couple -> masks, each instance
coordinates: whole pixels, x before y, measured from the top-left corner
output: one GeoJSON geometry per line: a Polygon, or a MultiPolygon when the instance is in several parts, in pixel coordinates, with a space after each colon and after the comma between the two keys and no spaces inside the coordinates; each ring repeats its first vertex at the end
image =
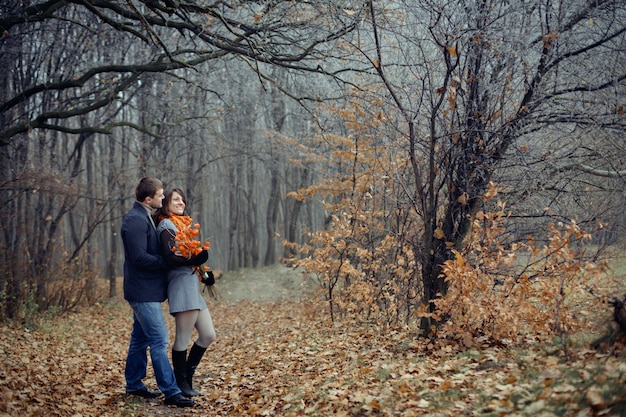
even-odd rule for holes
{"type": "Polygon", "coordinates": [[[136,202],[124,219],[121,230],[125,253],[124,270],[124,297],[129,303],[133,311],[133,326],[125,369],[126,389],[127,394],[154,399],[164,393],[165,404],[191,408],[195,403],[189,398],[200,394],[192,388],[192,377],[197,366],[209,345],[216,340],[211,316],[199,291],[200,282],[194,268],[208,261],[208,252],[204,248],[198,255],[187,258],[172,250],[176,244],[176,231],[182,228],[182,222],[191,220],[185,216],[186,199],[184,193],[177,188],[164,193],[162,182],[156,178],[143,177],[136,188],[136,202]],[[175,318],[176,328],[175,341],[171,351],[173,368],[167,358],[168,334],[161,304],[168,297],[170,312],[175,318]],[[149,390],[142,381],[146,376],[148,346],[158,387],[161,392],[149,390]],[[187,349],[194,327],[198,330],[198,336],[187,356],[187,349]]]}

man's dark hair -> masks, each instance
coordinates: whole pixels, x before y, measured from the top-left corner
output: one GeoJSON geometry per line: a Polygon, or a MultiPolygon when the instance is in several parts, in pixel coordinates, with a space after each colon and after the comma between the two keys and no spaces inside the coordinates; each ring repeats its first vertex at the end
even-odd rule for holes
{"type": "Polygon", "coordinates": [[[158,190],[163,188],[162,182],[158,179],[151,177],[144,177],[140,179],[135,191],[137,201],[143,202],[147,197],[154,197],[158,190]]]}

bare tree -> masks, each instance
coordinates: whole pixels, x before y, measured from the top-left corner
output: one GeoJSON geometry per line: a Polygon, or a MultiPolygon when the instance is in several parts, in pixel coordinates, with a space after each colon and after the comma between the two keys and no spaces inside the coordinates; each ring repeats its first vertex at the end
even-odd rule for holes
{"type": "MultiPolygon", "coordinates": [[[[0,144],[6,144],[15,136],[33,129],[51,129],[71,133],[91,132],[108,133],[125,121],[118,120],[81,127],[72,122],[75,118],[119,101],[121,93],[135,85],[144,73],[159,73],[180,74],[179,70],[192,69],[208,61],[231,55],[239,56],[264,77],[258,63],[262,62],[303,71],[325,72],[317,59],[334,40],[353,29],[359,20],[357,15],[332,19],[339,4],[320,2],[295,3],[287,1],[264,3],[245,1],[219,2],[202,5],[192,2],[140,0],[121,2],[108,0],[84,1],[49,0],[2,4],[0,19],[0,30],[3,34],[0,52],[6,60],[28,52],[19,48],[34,46],[42,50],[60,44],[69,51],[61,56],[49,50],[54,60],[28,63],[33,72],[31,79],[20,85],[9,84],[0,106],[0,112],[6,120],[0,132],[0,144]],[[144,43],[145,49],[133,48],[123,58],[110,54],[97,61],[84,59],[95,37],[110,40],[111,48],[129,49],[129,45],[144,43]],[[46,70],[53,65],[61,66],[66,70],[62,72],[46,70]],[[19,38],[32,39],[27,43],[14,41],[19,38]],[[75,59],[74,65],[67,65],[70,59],[75,59]],[[69,52],[70,44],[76,49],[69,52]]],[[[9,68],[23,68],[16,59],[7,63],[9,68]]]]}
{"type": "MultiPolygon", "coordinates": [[[[383,200],[390,188],[373,182],[366,192],[359,188],[357,179],[372,168],[358,157],[361,142],[388,148],[401,162],[380,165],[388,167],[383,176],[395,181],[395,223],[403,229],[391,228],[389,232],[411,246],[420,277],[415,282],[423,304],[433,308],[431,301],[448,291],[440,266],[452,256],[452,249],[461,249],[474,215],[482,206],[489,183],[507,167],[506,162],[521,140],[544,144],[549,137],[562,144],[569,139],[566,135],[555,136],[553,132],[583,130],[607,133],[624,131],[626,120],[620,111],[626,80],[624,57],[626,41],[626,8],[623,2],[611,0],[566,2],[545,0],[498,2],[486,0],[432,0],[417,2],[369,2],[368,24],[345,38],[363,60],[352,59],[354,97],[350,104],[357,109],[349,120],[352,149],[343,149],[354,162],[351,166],[346,159],[337,184],[352,176],[354,187],[345,191],[352,201],[383,200]]],[[[345,224],[341,219],[341,210],[337,210],[338,227],[346,233],[354,231],[359,213],[349,213],[345,224]]],[[[368,209],[366,203],[354,203],[358,210],[368,209]]],[[[382,237],[367,243],[374,249],[382,237]]],[[[422,323],[427,331],[432,323],[427,318],[422,323]]],[[[346,265],[353,265],[357,260],[346,258],[346,265]]],[[[347,254],[341,249],[336,249],[339,257],[347,254]]]]}

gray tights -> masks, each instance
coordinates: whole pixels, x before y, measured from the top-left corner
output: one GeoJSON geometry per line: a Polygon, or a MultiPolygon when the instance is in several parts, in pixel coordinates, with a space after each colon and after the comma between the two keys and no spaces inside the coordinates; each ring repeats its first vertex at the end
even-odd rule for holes
{"type": "Polygon", "coordinates": [[[187,349],[192,336],[194,326],[198,333],[198,339],[194,342],[201,347],[206,348],[215,341],[216,335],[211,316],[208,308],[203,310],[191,310],[175,313],[176,334],[173,349],[177,351],[183,351],[187,349]]]}

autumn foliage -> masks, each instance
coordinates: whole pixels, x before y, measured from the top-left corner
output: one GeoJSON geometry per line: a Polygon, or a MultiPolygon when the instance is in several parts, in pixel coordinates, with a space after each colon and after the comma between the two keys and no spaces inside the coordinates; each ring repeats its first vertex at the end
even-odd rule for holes
{"type": "Polygon", "coordinates": [[[186,258],[190,258],[198,255],[203,250],[208,250],[210,246],[210,242],[206,240],[203,244],[199,239],[200,233],[200,223],[193,223],[191,216],[185,216],[173,215],[167,218],[175,225],[177,229],[175,237],[176,246],[171,249],[186,258]]]}
{"type": "Polygon", "coordinates": [[[330,159],[316,157],[317,153],[312,149],[308,157],[324,168],[321,180],[312,186],[289,193],[292,198],[318,200],[327,214],[326,228],[316,231],[306,231],[306,241],[303,245],[285,242],[298,256],[289,261],[318,276],[322,292],[328,301],[332,319],[397,324],[409,318],[420,301],[419,265],[416,261],[415,244],[419,239],[421,221],[414,213],[402,207],[394,196],[401,192],[401,187],[393,179],[395,172],[407,169],[407,162],[391,148],[377,139],[376,128],[382,124],[383,115],[368,118],[368,125],[359,122],[368,116],[356,100],[351,111],[336,110],[349,128],[356,133],[353,138],[331,135],[316,138],[319,147],[327,148],[320,155],[333,155],[330,159]]]}
{"type": "MultiPolygon", "coordinates": [[[[194,407],[183,410],[163,405],[163,397],[149,400],[128,396],[124,394],[124,365],[132,323],[132,309],[120,298],[87,306],[78,311],[40,321],[36,329],[30,330],[18,325],[3,323],[0,330],[0,416],[96,417],[163,416],[284,416],[423,416],[498,415],[619,416],[626,410],[625,339],[608,349],[596,350],[582,344],[566,362],[559,353],[559,347],[548,343],[530,343],[521,349],[492,343],[485,337],[477,338],[474,347],[467,348],[453,340],[420,338],[409,328],[370,324],[366,326],[332,326],[327,307],[300,291],[291,291],[286,299],[267,298],[283,292],[275,277],[285,274],[284,282],[292,287],[300,281],[297,271],[250,270],[247,275],[225,273],[219,284],[227,298],[222,303],[207,299],[217,334],[217,341],[210,347],[195,373],[194,388],[201,392],[194,407]],[[247,298],[235,302],[238,287],[250,289],[247,298]]],[[[174,336],[174,320],[163,305],[171,342],[174,336]]],[[[152,390],[157,388],[150,364],[145,382],[152,390]]]]}
{"type": "MultiPolygon", "coordinates": [[[[200,223],[193,223],[192,217],[172,214],[168,219],[176,226],[177,230],[175,234],[175,246],[170,249],[186,258],[191,258],[198,255],[203,250],[208,250],[210,247],[210,243],[207,239],[203,244],[200,240],[200,223]]],[[[199,280],[202,281],[203,273],[211,269],[208,265],[194,267],[199,280]]]]}
{"type": "MultiPolygon", "coordinates": [[[[498,201],[490,205],[497,210],[477,213],[463,250],[452,249],[455,257],[445,263],[442,270],[449,287],[448,293],[432,301],[436,308],[434,313],[429,313],[425,304],[406,307],[418,300],[419,280],[413,277],[418,272],[410,246],[402,246],[393,236],[385,235],[370,248],[364,238],[373,236],[377,222],[361,214],[363,221],[357,222],[346,213],[332,218],[333,228],[312,234],[310,244],[299,249],[308,255],[298,263],[317,275],[334,319],[392,324],[400,322],[413,323],[422,316],[432,317],[442,324],[438,330],[438,336],[456,338],[468,347],[473,345],[475,338],[485,337],[502,342],[517,343],[536,336],[565,335],[580,329],[582,318],[580,301],[595,303],[597,308],[604,301],[594,283],[606,270],[606,264],[585,260],[584,247],[591,236],[575,223],[552,225],[548,231],[548,240],[545,246],[532,237],[510,244],[506,228],[507,216],[504,204],[498,201]]],[[[486,199],[494,199],[498,193],[493,189],[486,199]]]]}
{"type": "MultiPolygon", "coordinates": [[[[324,155],[332,155],[331,159],[315,161],[327,169],[315,185],[290,193],[293,198],[319,201],[328,215],[324,230],[306,232],[306,241],[302,244],[287,243],[298,255],[289,261],[316,276],[333,321],[394,325],[405,324],[419,328],[424,318],[438,324],[422,336],[452,337],[471,347],[476,337],[487,337],[499,342],[516,343],[533,336],[566,335],[580,327],[580,305],[570,301],[601,302],[605,299],[594,291],[594,279],[604,272],[605,264],[591,262],[585,250],[591,236],[575,222],[556,222],[545,231],[537,230],[533,236],[517,236],[508,231],[509,214],[504,203],[498,200],[499,190],[492,182],[470,219],[470,231],[452,236],[440,227],[427,227],[426,219],[417,202],[409,198],[411,165],[402,152],[378,138],[384,115],[373,117],[364,110],[368,104],[355,100],[350,111],[337,111],[351,133],[349,137],[326,135],[319,138],[319,147],[325,147],[324,155]],[[424,290],[430,277],[425,273],[425,263],[439,259],[433,256],[435,245],[445,245],[446,258],[441,259],[439,280],[445,284],[438,293],[430,295],[424,290]]],[[[461,194],[455,204],[468,205],[467,195],[461,194]]],[[[450,209],[442,203],[438,215],[450,209]]]]}
{"type": "MultiPolygon", "coordinates": [[[[532,236],[520,242],[505,244],[507,216],[504,203],[497,201],[492,206],[496,209],[491,213],[479,212],[474,219],[472,232],[463,251],[453,250],[455,257],[444,264],[443,272],[450,285],[447,295],[432,301],[437,307],[436,318],[444,323],[441,334],[459,339],[468,346],[473,345],[474,338],[486,336],[494,340],[518,343],[528,338],[550,335],[566,335],[579,330],[584,323],[584,309],[607,309],[600,304],[607,300],[593,296],[600,293],[595,285],[606,271],[605,263],[596,263],[583,255],[591,236],[574,222],[552,224],[547,232],[547,244],[540,244],[532,236]],[[584,308],[580,301],[589,303],[584,308]]],[[[493,187],[485,199],[490,200],[497,198],[497,190],[493,187]]]]}

